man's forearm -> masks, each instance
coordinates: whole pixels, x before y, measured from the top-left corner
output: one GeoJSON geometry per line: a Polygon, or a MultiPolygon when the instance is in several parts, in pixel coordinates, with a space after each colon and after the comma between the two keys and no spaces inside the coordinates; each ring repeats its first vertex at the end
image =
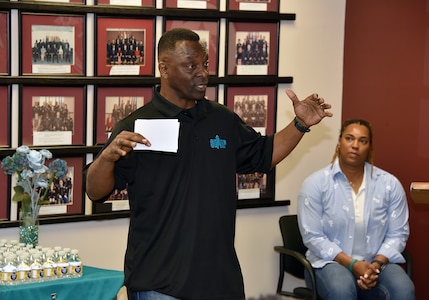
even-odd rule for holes
{"type": "Polygon", "coordinates": [[[114,185],[114,169],[115,163],[104,160],[101,156],[92,163],[88,169],[86,179],[86,192],[91,200],[99,200],[107,195],[112,192],[114,185]]]}
{"type": "Polygon", "coordinates": [[[295,126],[293,121],[280,131],[276,133],[274,137],[274,141],[272,161],[272,168],[276,165],[292,152],[292,151],[303,137],[304,133],[299,131],[295,126]]]}

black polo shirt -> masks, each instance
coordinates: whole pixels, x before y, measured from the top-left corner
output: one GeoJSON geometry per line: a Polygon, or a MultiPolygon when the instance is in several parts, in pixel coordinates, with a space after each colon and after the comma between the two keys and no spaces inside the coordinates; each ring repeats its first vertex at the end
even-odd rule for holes
{"type": "Polygon", "coordinates": [[[125,261],[125,286],[136,291],[153,290],[183,299],[244,299],[243,279],[234,246],[236,207],[236,173],[268,172],[272,163],[273,137],[264,137],[243,123],[237,115],[224,106],[210,100],[199,100],[193,109],[183,110],[167,101],[156,91],[152,100],[119,123],[114,130],[109,142],[122,130],[133,131],[135,119],[172,118],[180,120],[179,145],[177,154],[148,151],[131,151],[127,156],[116,163],[115,172],[116,188],[123,189],[127,183],[130,202],[130,224],[125,261]]]}

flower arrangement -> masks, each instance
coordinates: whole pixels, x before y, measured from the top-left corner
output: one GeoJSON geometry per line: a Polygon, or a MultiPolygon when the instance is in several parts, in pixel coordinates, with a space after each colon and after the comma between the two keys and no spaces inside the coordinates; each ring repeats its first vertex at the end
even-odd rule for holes
{"type": "Polygon", "coordinates": [[[32,226],[36,225],[41,205],[50,202],[45,199],[49,189],[55,178],[62,179],[67,175],[68,169],[67,164],[64,160],[56,159],[50,162],[47,167],[44,162],[52,158],[52,153],[45,149],[39,150],[32,150],[27,146],[20,146],[12,156],[6,157],[0,162],[5,174],[10,175],[17,174],[17,183],[14,189],[14,195],[12,200],[21,203],[21,210],[20,208],[21,217],[24,226],[32,226]]]}

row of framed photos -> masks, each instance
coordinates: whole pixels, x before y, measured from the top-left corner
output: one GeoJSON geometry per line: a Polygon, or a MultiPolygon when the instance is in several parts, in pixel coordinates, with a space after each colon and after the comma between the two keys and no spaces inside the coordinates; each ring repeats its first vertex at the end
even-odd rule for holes
{"type": "MultiPolygon", "coordinates": [[[[93,113],[86,111],[86,87],[20,86],[19,129],[19,144],[38,147],[45,146],[84,146],[86,139],[86,113],[93,113]]],[[[103,145],[107,140],[115,124],[151,100],[153,93],[153,87],[95,87],[94,114],[94,145],[103,145]]],[[[270,134],[274,132],[275,110],[277,90],[276,86],[247,87],[239,86],[226,86],[225,91],[225,104],[242,117],[245,122],[259,130],[263,134],[270,134]]],[[[9,138],[11,123],[9,119],[10,113],[10,86],[0,86],[0,104],[3,108],[0,112],[0,126],[4,129],[0,131],[0,149],[11,147],[9,138]]],[[[207,87],[206,98],[214,101],[218,100],[218,86],[207,87]]]]}
{"type": "MultiPolygon", "coordinates": [[[[85,87],[51,87],[21,86],[20,117],[21,144],[40,147],[45,146],[76,144],[83,144],[85,132],[85,87]]],[[[277,86],[226,86],[224,98],[225,105],[240,116],[247,124],[263,135],[272,135],[275,131],[276,110],[277,102],[277,86]]],[[[95,112],[94,128],[96,133],[96,143],[101,145],[105,143],[115,123],[145,104],[152,98],[153,88],[147,87],[138,88],[122,87],[96,87],[94,108],[95,112]]],[[[83,188],[82,170],[86,162],[86,153],[84,146],[81,153],[77,155],[61,157],[68,163],[69,173],[64,181],[56,183],[49,194],[49,203],[42,207],[40,215],[47,218],[55,216],[85,215],[86,199],[83,188]]],[[[254,173],[250,174],[239,174],[236,178],[236,189],[238,201],[274,201],[274,172],[267,174],[254,173]]],[[[107,202],[103,204],[93,204],[92,214],[123,212],[129,210],[127,189],[120,191],[114,191],[107,202]]],[[[0,203],[0,223],[17,217],[10,215],[12,204],[10,198],[12,180],[1,171],[0,176],[0,203]]],[[[7,108],[0,111],[0,117],[2,128],[10,128],[9,90],[9,86],[0,86],[0,105],[7,108]]],[[[208,87],[205,97],[213,101],[217,101],[218,93],[217,87],[208,87]]],[[[2,145],[8,146],[7,140],[9,130],[1,130],[0,140],[2,145]]]]}
{"type": "MultiPolygon", "coordinates": [[[[85,16],[20,13],[20,75],[47,76],[79,76],[86,75],[85,16]]],[[[97,16],[95,33],[96,37],[94,67],[97,76],[155,76],[155,22],[154,18],[146,19],[124,18],[97,16]]],[[[279,22],[252,23],[228,21],[227,26],[226,75],[277,75],[278,71],[277,59],[279,26],[279,22]]],[[[169,30],[173,28],[182,27],[196,31],[207,46],[210,60],[209,69],[209,75],[218,75],[219,39],[219,20],[205,21],[164,19],[164,29],[169,30]]],[[[10,59],[9,12],[0,12],[0,75],[8,75],[10,71],[10,59]]]]}
{"type": "MultiPolygon", "coordinates": [[[[127,189],[113,191],[105,203],[92,203],[90,214],[85,211],[87,207],[84,201],[90,201],[85,195],[83,184],[83,169],[85,165],[85,155],[71,157],[59,157],[67,162],[68,172],[63,180],[54,181],[47,195],[47,199],[49,203],[43,204],[39,214],[41,221],[54,219],[57,224],[63,218],[103,215],[104,218],[107,214],[127,216],[130,208],[127,189]]],[[[252,207],[248,204],[274,203],[274,171],[268,174],[255,173],[249,174],[237,174],[236,179],[237,207],[252,207]]],[[[12,204],[10,193],[12,189],[12,179],[1,171],[0,176],[0,227],[6,226],[9,222],[18,220],[18,208],[17,204],[12,204]]]]}
{"type": "MultiPolygon", "coordinates": [[[[276,12],[279,11],[279,0],[227,0],[227,10],[239,10],[262,11],[272,11],[276,12]]],[[[163,0],[163,8],[177,8],[200,9],[210,9],[219,10],[220,0],[163,0]]],[[[95,5],[108,5],[127,6],[150,7],[155,7],[155,0],[95,0],[95,5]]],[[[86,4],[86,0],[44,0],[44,2],[54,2],[65,3],[63,2],[86,4]]],[[[29,2],[28,0],[23,1],[29,2]]]]}

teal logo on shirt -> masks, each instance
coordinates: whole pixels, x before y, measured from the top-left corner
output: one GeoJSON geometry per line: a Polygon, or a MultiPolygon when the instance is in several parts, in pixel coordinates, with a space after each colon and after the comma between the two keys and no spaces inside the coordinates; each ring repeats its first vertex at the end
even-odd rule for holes
{"type": "Polygon", "coordinates": [[[226,144],[227,144],[226,140],[222,139],[217,135],[216,135],[214,139],[210,139],[210,147],[213,149],[226,149],[226,144]]]}

